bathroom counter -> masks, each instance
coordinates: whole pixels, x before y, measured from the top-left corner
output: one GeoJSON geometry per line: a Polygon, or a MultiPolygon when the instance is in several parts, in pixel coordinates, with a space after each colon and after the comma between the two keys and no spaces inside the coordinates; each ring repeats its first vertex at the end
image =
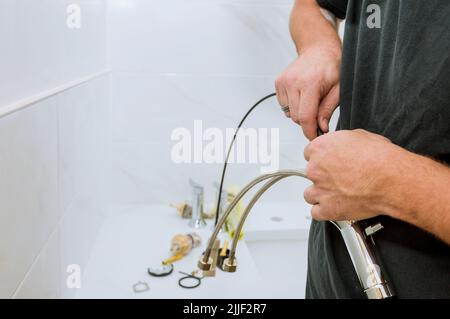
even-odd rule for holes
{"type": "MultiPolygon", "coordinates": [[[[309,222],[307,217],[309,210],[308,206],[298,203],[263,203],[256,205],[246,224],[244,240],[239,243],[237,253],[238,269],[236,273],[227,273],[217,270],[215,277],[203,279],[200,287],[193,289],[185,289],[178,286],[178,279],[183,276],[178,271],[190,272],[195,269],[199,257],[203,251],[209,238],[213,221],[209,220],[206,228],[196,231],[202,238],[202,246],[194,249],[183,259],[174,263],[174,271],[170,276],[160,278],[149,276],[146,269],[150,266],[158,266],[164,258],[169,257],[169,247],[171,239],[175,234],[191,232],[186,220],[181,219],[173,208],[161,205],[115,207],[104,223],[96,241],[86,269],[82,269],[83,276],[81,287],[77,292],[76,298],[179,298],[183,299],[204,298],[272,298],[283,297],[302,298],[306,263],[305,251],[309,222]],[[280,257],[270,255],[282,252],[279,247],[285,247],[290,250],[302,244],[303,252],[297,261],[303,265],[289,265],[302,282],[289,288],[287,284],[275,289],[268,278],[267,273],[280,266],[275,263],[280,257]],[[146,282],[151,290],[136,294],[131,287],[139,281],[146,282]],[[273,263],[272,270],[264,270],[265,258],[273,263]],[[275,247],[268,249],[266,257],[265,247],[275,247]]],[[[293,281],[288,272],[284,272],[285,282],[293,281]]],[[[289,251],[282,254],[290,255],[289,251]]]]}

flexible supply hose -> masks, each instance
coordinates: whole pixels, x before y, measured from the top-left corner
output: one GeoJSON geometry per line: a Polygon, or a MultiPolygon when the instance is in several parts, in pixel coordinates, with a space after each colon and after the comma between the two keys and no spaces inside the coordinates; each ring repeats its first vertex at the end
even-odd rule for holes
{"type": "MultiPolygon", "coordinates": [[[[391,288],[381,273],[375,255],[373,251],[372,242],[367,241],[363,230],[358,222],[348,221],[329,221],[340,230],[342,236],[363,290],[369,299],[379,299],[392,298],[394,294],[391,288]]],[[[237,195],[229,206],[219,220],[219,213],[225,174],[232,147],[236,139],[238,132],[249,115],[257,106],[266,100],[277,95],[273,93],[259,100],[256,104],[252,106],[239,123],[229,147],[222,172],[220,183],[216,209],[215,228],[202,259],[203,263],[208,264],[212,248],[220,230],[233,209],[246,193],[258,184],[265,180],[270,179],[254,196],[246,208],[235,233],[229,259],[234,261],[239,237],[246,219],[253,207],[262,195],[275,184],[285,178],[292,176],[298,176],[308,179],[305,172],[297,170],[283,170],[273,173],[263,175],[255,179],[245,186],[237,195]]],[[[321,135],[320,128],[318,135],[321,135]]]]}
{"type": "Polygon", "coordinates": [[[261,189],[256,193],[247,206],[241,218],[234,236],[230,252],[229,258],[234,258],[238,243],[239,239],[239,235],[241,232],[245,223],[245,222],[253,207],[262,195],[270,188],[276,183],[288,177],[293,175],[288,176],[284,176],[274,177],[261,187],[261,189]]]}
{"type": "MultiPolygon", "coordinates": [[[[394,294],[392,289],[382,273],[380,265],[375,255],[372,241],[368,241],[362,227],[358,222],[350,221],[337,221],[331,223],[335,225],[339,230],[345,243],[348,252],[363,291],[369,299],[380,299],[393,298],[394,294]]],[[[235,258],[238,241],[239,239],[236,235],[240,233],[251,210],[263,194],[275,184],[285,178],[292,176],[298,176],[307,178],[303,171],[293,171],[289,174],[284,171],[271,174],[272,178],[265,184],[261,188],[253,197],[246,208],[238,226],[235,234],[230,252],[228,263],[235,264],[235,258]]],[[[230,204],[229,212],[235,207],[230,204]]],[[[253,181],[248,184],[251,185],[253,181]]]]}
{"type": "Polygon", "coordinates": [[[220,230],[224,224],[229,215],[236,205],[248,191],[261,182],[274,177],[279,177],[283,176],[285,177],[294,176],[298,176],[302,177],[307,178],[306,174],[302,171],[296,170],[281,170],[274,173],[265,174],[260,176],[256,178],[245,186],[236,196],[227,208],[225,212],[219,220],[209,241],[207,248],[203,257],[203,261],[207,262],[210,256],[211,250],[215,240],[217,237],[220,230]]]}
{"type": "Polygon", "coordinates": [[[229,159],[231,153],[232,147],[237,137],[238,132],[252,111],[262,103],[267,100],[277,95],[273,93],[262,98],[253,105],[247,112],[241,120],[236,129],[233,137],[228,149],[224,164],[222,171],[219,187],[216,208],[215,225],[217,225],[219,218],[219,214],[223,188],[224,180],[229,159]]]}

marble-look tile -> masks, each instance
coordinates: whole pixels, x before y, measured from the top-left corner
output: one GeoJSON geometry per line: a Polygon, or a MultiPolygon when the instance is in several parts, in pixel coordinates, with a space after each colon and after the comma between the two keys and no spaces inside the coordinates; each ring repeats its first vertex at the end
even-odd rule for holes
{"type": "Polygon", "coordinates": [[[107,0],[79,0],[74,2],[73,0],[57,0],[59,12],[63,13],[62,18],[66,19],[67,15],[66,8],[70,5],[75,3],[81,6],[81,29],[72,29],[65,27],[60,27],[62,35],[60,40],[58,41],[62,52],[60,61],[61,81],[65,82],[86,76],[90,74],[100,72],[106,69],[106,16],[107,0]]]}
{"type": "Polygon", "coordinates": [[[1,72],[0,77],[0,105],[22,98],[57,85],[60,77],[60,73],[58,61],[61,52],[59,43],[61,31],[64,26],[64,19],[59,20],[65,13],[57,14],[57,1],[49,0],[36,1],[32,0],[6,0],[0,2],[0,39],[0,49],[2,56],[0,63],[1,72]]]}
{"type": "Polygon", "coordinates": [[[28,272],[20,286],[12,298],[19,299],[54,299],[60,297],[60,265],[59,232],[57,229],[50,237],[28,272]]]}
{"type": "MultiPolygon", "coordinates": [[[[203,128],[214,127],[222,129],[236,127],[241,118],[254,103],[264,96],[274,92],[274,81],[273,77],[205,76],[160,76],[114,73],[112,84],[112,105],[113,109],[112,120],[113,137],[114,141],[127,141],[164,142],[170,141],[173,130],[181,127],[193,130],[194,120],[203,120],[203,128]]],[[[263,128],[275,128],[279,129],[280,142],[306,141],[298,126],[284,116],[275,98],[266,101],[257,108],[248,119],[244,127],[263,128]]]]}
{"type": "MultiPolygon", "coordinates": [[[[74,199],[71,204],[67,207],[59,228],[60,236],[60,245],[59,249],[60,265],[60,272],[53,275],[60,277],[60,298],[73,298],[78,289],[67,286],[67,279],[69,275],[68,267],[74,265],[79,266],[81,273],[81,285],[83,285],[83,279],[84,271],[87,265],[102,222],[106,212],[106,207],[100,198],[96,198],[97,194],[93,193],[90,198],[80,196],[74,199]]],[[[93,189],[92,185],[85,185],[88,189],[93,189]]]]}
{"type": "Polygon", "coordinates": [[[0,200],[1,204],[0,217],[0,274],[0,297],[10,297],[14,292],[56,225],[60,216],[57,205],[58,201],[57,178],[57,111],[54,99],[49,99],[32,107],[4,118],[0,122],[0,175],[2,179],[0,185],[0,200]]]}
{"type": "MultiPolygon", "coordinates": [[[[212,203],[215,199],[215,191],[212,184],[220,179],[222,164],[175,164],[171,158],[171,144],[165,143],[142,143],[124,142],[122,143],[114,143],[112,149],[112,159],[111,200],[113,204],[150,204],[154,203],[165,204],[185,200],[191,200],[191,191],[188,181],[191,177],[205,187],[205,203],[212,203]]],[[[283,181],[263,196],[262,200],[291,201],[303,200],[303,190],[311,184],[307,181],[299,178],[290,178],[289,180],[283,181]]],[[[261,166],[256,164],[236,164],[229,165],[227,172],[226,185],[244,186],[252,179],[261,174],[261,166]]],[[[280,169],[299,169],[304,168],[306,164],[303,158],[303,145],[294,143],[282,143],[280,147],[280,169]]]]}
{"type": "MultiPolygon", "coordinates": [[[[109,123],[108,78],[95,80],[0,119],[0,173],[2,180],[0,187],[1,208],[0,213],[0,297],[11,297],[15,291],[17,297],[56,297],[61,289],[59,265],[64,263],[83,250],[83,256],[87,256],[98,222],[104,211],[107,188],[105,177],[108,168],[107,133],[109,123]],[[67,216],[57,227],[62,215],[67,216]],[[52,232],[58,234],[48,238],[52,232]]],[[[66,25],[67,5],[74,2],[67,0],[6,0],[0,2],[0,49],[2,56],[0,63],[0,107],[24,98],[105,69],[106,65],[106,0],[81,0],[76,2],[82,7],[82,28],[77,30],[69,30],[66,25]]]]}
{"type": "Polygon", "coordinates": [[[235,74],[277,74],[295,58],[295,49],[290,38],[288,27],[290,4],[248,2],[208,1],[182,1],[178,0],[160,1],[134,0],[110,0],[109,5],[109,49],[112,67],[116,70],[161,73],[189,73],[212,74],[216,73],[235,74]]]}
{"type": "Polygon", "coordinates": [[[90,194],[94,199],[100,190],[93,190],[86,187],[86,185],[92,185],[91,181],[102,180],[101,176],[105,175],[104,161],[107,155],[108,103],[105,98],[109,91],[107,86],[108,77],[101,77],[58,95],[59,133],[59,163],[60,207],[62,211],[70,204],[72,199],[83,193],[90,194]]]}
{"type": "MultiPolygon", "coordinates": [[[[217,164],[174,164],[170,156],[172,146],[171,135],[175,128],[186,128],[192,133],[195,120],[202,120],[203,128],[234,128],[253,102],[274,91],[275,76],[295,58],[295,51],[288,30],[288,17],[293,1],[251,0],[224,1],[220,0],[205,1],[201,0],[179,1],[109,0],[108,24],[110,28],[109,39],[110,62],[115,70],[112,83],[112,203],[165,203],[191,197],[187,182],[189,177],[193,177],[206,186],[209,199],[214,197],[211,184],[219,178],[221,166],[217,164]]],[[[250,116],[244,128],[278,128],[280,137],[280,167],[301,168],[304,164],[302,152],[308,142],[303,136],[299,127],[284,117],[276,100],[272,99],[264,104],[250,116]]],[[[295,181],[283,184],[266,194],[265,199],[298,200],[307,181],[295,181]]],[[[234,184],[242,185],[260,173],[260,166],[252,164],[232,164],[229,171],[229,178],[234,184]]]]}
{"type": "Polygon", "coordinates": [[[106,65],[106,0],[81,0],[76,2],[81,6],[81,18],[82,24],[80,29],[69,29],[66,24],[68,14],[66,10],[68,5],[74,2],[69,0],[5,0],[0,2],[0,51],[2,55],[0,62],[0,106],[11,103],[24,98],[105,69],[106,65]]]}
{"type": "Polygon", "coordinates": [[[31,107],[2,119],[0,123],[0,149],[4,150],[0,159],[0,167],[3,179],[0,188],[0,196],[2,203],[0,232],[5,240],[0,241],[0,297],[11,297],[24,298],[71,297],[75,292],[66,287],[65,282],[67,265],[74,264],[85,266],[102,219],[106,211],[107,188],[106,179],[107,170],[108,122],[108,77],[102,77],[63,93],[31,107]],[[47,239],[52,231],[54,236],[47,239]],[[59,224],[60,216],[64,216],[59,224]]]}
{"type": "Polygon", "coordinates": [[[102,220],[106,212],[108,187],[107,183],[108,165],[108,121],[109,117],[108,90],[109,77],[105,76],[89,82],[64,93],[59,96],[59,160],[60,209],[64,215],[60,225],[61,283],[61,296],[65,298],[73,297],[75,290],[68,288],[65,282],[67,266],[74,264],[85,267],[102,220]]]}

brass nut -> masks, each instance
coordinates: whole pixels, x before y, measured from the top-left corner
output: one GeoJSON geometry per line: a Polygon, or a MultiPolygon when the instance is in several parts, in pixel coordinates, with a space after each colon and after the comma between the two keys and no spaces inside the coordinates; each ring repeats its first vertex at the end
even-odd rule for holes
{"type": "Polygon", "coordinates": [[[236,258],[229,259],[231,258],[226,258],[223,263],[223,270],[227,272],[235,272],[237,268],[237,263],[236,258]]]}
{"type": "Polygon", "coordinates": [[[203,271],[209,271],[211,269],[213,261],[212,257],[209,257],[207,262],[204,261],[204,257],[202,256],[200,260],[198,262],[198,268],[203,271]]]}

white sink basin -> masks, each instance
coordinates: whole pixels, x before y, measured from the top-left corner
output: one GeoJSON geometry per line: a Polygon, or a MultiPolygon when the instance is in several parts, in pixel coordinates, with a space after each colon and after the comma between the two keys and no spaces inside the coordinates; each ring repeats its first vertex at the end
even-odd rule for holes
{"type": "Polygon", "coordinates": [[[247,241],[246,243],[251,256],[261,276],[267,283],[271,290],[271,298],[304,298],[305,294],[307,259],[307,242],[303,240],[293,240],[247,241]]]}
{"type": "Polygon", "coordinates": [[[274,203],[269,202],[257,204],[249,217],[246,227],[246,234],[245,239],[246,245],[261,276],[267,281],[273,293],[272,298],[304,298],[305,293],[307,262],[307,240],[310,221],[308,205],[288,202],[274,203]]]}

